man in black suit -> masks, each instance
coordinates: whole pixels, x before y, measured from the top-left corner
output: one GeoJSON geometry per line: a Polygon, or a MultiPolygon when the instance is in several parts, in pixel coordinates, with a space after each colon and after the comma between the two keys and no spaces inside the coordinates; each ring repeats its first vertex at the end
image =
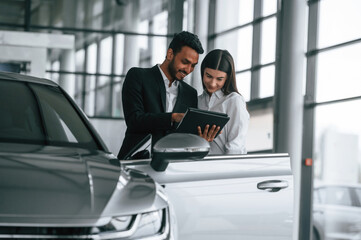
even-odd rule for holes
{"type": "Polygon", "coordinates": [[[149,68],[132,68],[128,71],[123,85],[122,96],[124,115],[127,127],[124,140],[118,156],[119,159],[123,159],[126,154],[142,139],[148,134],[152,134],[152,141],[153,145],[162,137],[171,131],[174,126],[181,121],[188,107],[197,108],[197,91],[182,80],[186,76],[193,71],[198,61],[199,55],[204,52],[201,44],[197,36],[188,32],[184,31],[175,35],[168,48],[165,59],[162,64],[149,68]]]}

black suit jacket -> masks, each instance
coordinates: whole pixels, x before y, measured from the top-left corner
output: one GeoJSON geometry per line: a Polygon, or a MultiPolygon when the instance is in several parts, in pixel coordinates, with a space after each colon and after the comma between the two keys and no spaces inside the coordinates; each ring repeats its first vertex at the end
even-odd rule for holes
{"type": "MultiPolygon", "coordinates": [[[[127,74],[123,85],[122,94],[123,110],[127,128],[121,149],[117,157],[121,159],[142,139],[148,134],[152,134],[152,145],[162,137],[169,133],[172,128],[171,121],[171,113],[165,113],[166,103],[166,91],[163,78],[157,65],[151,68],[131,68],[127,74]]],[[[197,95],[197,91],[186,83],[180,80],[178,90],[178,96],[174,107],[173,112],[178,113],[184,113],[188,107],[192,107],[196,108],[198,103],[197,95]]]]}

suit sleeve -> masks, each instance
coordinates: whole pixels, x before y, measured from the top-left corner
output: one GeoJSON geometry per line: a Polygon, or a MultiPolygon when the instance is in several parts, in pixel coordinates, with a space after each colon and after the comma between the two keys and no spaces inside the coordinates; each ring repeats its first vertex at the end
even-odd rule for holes
{"type": "Polygon", "coordinates": [[[144,85],[143,86],[144,76],[140,73],[141,69],[132,68],[128,72],[123,85],[122,94],[122,98],[124,115],[127,126],[129,131],[136,133],[150,133],[156,131],[163,130],[167,130],[171,129],[171,113],[153,113],[145,112],[143,101],[144,101],[143,97],[144,85]]]}

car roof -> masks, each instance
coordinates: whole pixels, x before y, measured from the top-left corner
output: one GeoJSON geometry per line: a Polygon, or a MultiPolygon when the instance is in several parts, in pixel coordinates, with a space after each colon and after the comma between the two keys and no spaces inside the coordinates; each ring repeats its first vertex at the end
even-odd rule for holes
{"type": "Polygon", "coordinates": [[[24,82],[28,82],[42,84],[54,86],[58,86],[56,83],[50,80],[43,78],[39,78],[31,76],[16,73],[6,72],[0,71],[0,80],[12,80],[24,82]]]}

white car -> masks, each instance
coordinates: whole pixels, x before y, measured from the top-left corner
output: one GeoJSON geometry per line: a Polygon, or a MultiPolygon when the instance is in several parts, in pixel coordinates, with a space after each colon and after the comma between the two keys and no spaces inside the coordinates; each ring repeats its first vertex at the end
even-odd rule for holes
{"type": "Polygon", "coordinates": [[[322,184],[314,188],[313,205],[313,240],[334,240],[338,239],[349,240],[361,240],[361,185],[322,184]]]}
{"type": "Polygon", "coordinates": [[[293,178],[290,167],[290,157],[286,154],[242,155],[215,155],[197,159],[197,154],[201,154],[202,150],[208,146],[208,142],[195,135],[170,134],[157,142],[153,149],[153,158],[131,161],[127,160],[121,161],[122,166],[148,173],[156,181],[162,185],[169,199],[170,205],[176,221],[178,238],[190,240],[230,239],[265,240],[292,240],[293,216],[293,178]]]}

